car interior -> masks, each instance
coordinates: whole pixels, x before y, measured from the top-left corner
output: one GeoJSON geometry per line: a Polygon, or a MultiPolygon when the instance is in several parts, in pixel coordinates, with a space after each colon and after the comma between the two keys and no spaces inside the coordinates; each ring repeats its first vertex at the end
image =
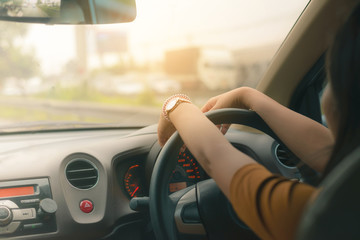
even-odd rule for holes
{"type": "MultiPolygon", "coordinates": [[[[55,129],[45,129],[28,126],[1,131],[0,139],[0,239],[20,239],[24,240],[45,239],[99,239],[103,240],[124,239],[259,239],[236,215],[230,204],[211,178],[206,173],[188,150],[180,151],[183,143],[178,134],[174,134],[167,144],[161,149],[157,139],[157,123],[146,126],[96,125],[90,124],[75,128],[70,125],[62,125],[55,129]]],[[[255,88],[282,104],[325,125],[320,104],[321,95],[326,81],[325,54],[332,36],[359,0],[325,0],[308,2],[272,59],[255,88]]],[[[233,123],[225,137],[239,150],[250,156],[274,173],[316,186],[320,175],[306,165],[289,150],[256,113],[247,110],[223,109],[206,114],[216,124],[233,123]]],[[[66,24],[88,24],[129,22],[141,13],[134,10],[142,3],[129,0],[116,1],[61,0],[60,15],[55,17],[1,16],[2,21],[28,22],[51,25],[66,24]],[[94,17],[93,12],[99,9],[103,11],[94,17]]],[[[162,107],[157,107],[158,115],[162,107]]]]}

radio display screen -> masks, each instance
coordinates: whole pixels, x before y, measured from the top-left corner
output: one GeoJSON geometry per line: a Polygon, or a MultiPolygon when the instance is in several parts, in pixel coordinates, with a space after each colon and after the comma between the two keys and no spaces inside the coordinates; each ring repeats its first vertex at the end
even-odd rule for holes
{"type": "Polygon", "coordinates": [[[34,186],[23,186],[25,187],[20,187],[4,188],[0,188],[0,198],[9,197],[21,196],[34,195],[35,193],[34,186]]]}

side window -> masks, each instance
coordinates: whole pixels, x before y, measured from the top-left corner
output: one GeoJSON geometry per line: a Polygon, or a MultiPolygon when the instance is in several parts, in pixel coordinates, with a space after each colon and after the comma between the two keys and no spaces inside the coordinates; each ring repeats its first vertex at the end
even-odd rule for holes
{"type": "Polygon", "coordinates": [[[321,105],[321,98],[324,88],[326,80],[325,61],[325,55],[324,53],[305,76],[297,88],[291,100],[290,104],[290,108],[295,111],[300,113],[322,124],[326,124],[325,119],[323,116],[321,105]]]}
{"type": "MultiPolygon", "coordinates": [[[[318,95],[319,100],[320,104],[321,107],[322,98],[324,91],[327,85],[327,81],[324,81],[323,84],[322,88],[318,95]]],[[[325,126],[327,127],[327,123],[326,120],[322,107],[321,108],[321,123],[325,126]]]]}

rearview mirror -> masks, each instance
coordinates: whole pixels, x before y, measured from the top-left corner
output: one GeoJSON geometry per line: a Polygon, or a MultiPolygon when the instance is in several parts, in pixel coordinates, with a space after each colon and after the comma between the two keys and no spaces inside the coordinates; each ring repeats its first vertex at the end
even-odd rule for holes
{"type": "Polygon", "coordinates": [[[134,20],[136,16],[136,5],[135,0],[0,0],[0,20],[21,22],[55,24],[100,24],[115,23],[130,22],[134,20]]]}

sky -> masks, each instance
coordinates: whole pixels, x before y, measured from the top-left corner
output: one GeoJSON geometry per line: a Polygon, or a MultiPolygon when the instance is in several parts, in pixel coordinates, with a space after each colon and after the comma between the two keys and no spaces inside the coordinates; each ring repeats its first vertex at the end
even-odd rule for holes
{"type": "MultiPolygon", "coordinates": [[[[280,44],[287,34],[306,5],[308,0],[227,0],[137,0],[137,17],[135,21],[130,23],[90,26],[86,27],[90,38],[92,27],[109,31],[118,31],[126,33],[128,37],[129,52],[137,62],[161,59],[165,50],[192,45],[203,46],[218,46],[230,49],[237,49],[260,46],[275,43],[280,44]]],[[[30,27],[29,35],[24,39],[27,46],[34,49],[44,71],[49,74],[59,72],[63,65],[76,57],[76,51],[74,35],[75,31],[73,26],[60,26],[35,24],[30,27]]]]}

